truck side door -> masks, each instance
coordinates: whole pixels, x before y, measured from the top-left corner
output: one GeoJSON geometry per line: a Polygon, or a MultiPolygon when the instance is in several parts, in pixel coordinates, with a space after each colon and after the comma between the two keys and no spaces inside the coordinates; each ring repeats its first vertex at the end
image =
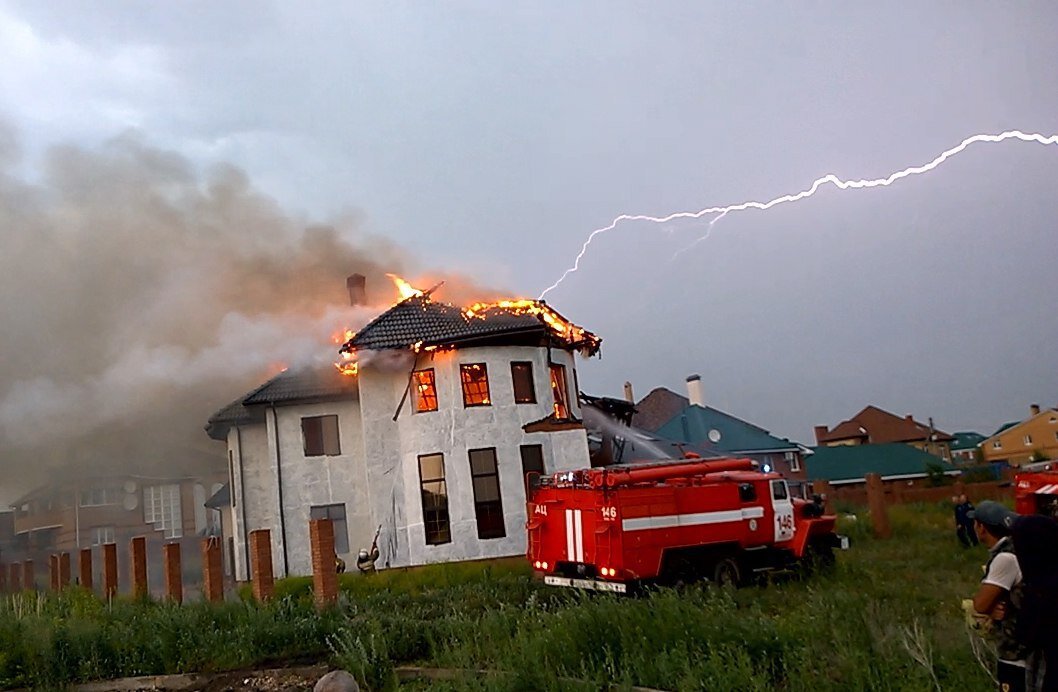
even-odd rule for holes
{"type": "Polygon", "coordinates": [[[791,540],[794,536],[795,528],[793,505],[789,495],[789,491],[785,479],[770,480],[771,490],[771,498],[774,515],[774,543],[779,543],[791,540]]]}

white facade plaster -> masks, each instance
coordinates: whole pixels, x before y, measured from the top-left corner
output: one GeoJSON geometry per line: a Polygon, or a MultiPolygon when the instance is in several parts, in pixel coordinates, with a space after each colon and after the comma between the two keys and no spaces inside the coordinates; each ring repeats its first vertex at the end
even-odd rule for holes
{"type": "MultiPolygon", "coordinates": [[[[520,445],[541,445],[546,473],[588,467],[589,459],[585,430],[525,433],[522,428],[553,413],[553,401],[546,347],[488,346],[419,354],[416,369],[434,368],[439,410],[417,414],[408,388],[410,368],[362,366],[358,377],[359,399],[266,408],[265,422],[231,430],[227,441],[234,459],[232,520],[234,531],[236,579],[247,579],[245,532],[263,527],[271,530],[275,576],[311,573],[308,527],[310,506],[345,504],[350,552],[341,556],[352,568],[358,548],[367,548],[381,524],[379,568],[523,554],[526,550],[524,481],[521,469],[520,445]],[[493,539],[478,539],[468,451],[481,448],[495,448],[506,536],[493,539]],[[441,545],[425,544],[418,457],[436,453],[443,454],[452,541],[441,545]],[[305,458],[301,430],[302,416],[338,415],[341,455],[305,458]],[[464,407],[459,365],[484,362],[488,371],[490,406],[464,407]],[[532,362],[536,404],[515,404],[510,362],[532,362]],[[284,570],[283,533],[278,510],[277,451],[282,480],[282,514],[286,535],[286,566],[284,570]]],[[[560,349],[550,350],[551,361],[566,366],[569,405],[573,416],[580,418],[573,354],[560,349]]]]}

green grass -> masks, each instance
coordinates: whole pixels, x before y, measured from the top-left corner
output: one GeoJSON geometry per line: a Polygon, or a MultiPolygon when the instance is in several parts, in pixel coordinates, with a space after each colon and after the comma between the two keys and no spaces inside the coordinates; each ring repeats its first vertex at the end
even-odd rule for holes
{"type": "Polygon", "coordinates": [[[142,674],[239,668],[292,660],[327,659],[350,670],[372,689],[396,688],[393,667],[407,664],[505,673],[431,684],[430,689],[597,689],[607,684],[686,690],[881,690],[986,689],[991,681],[973,656],[957,601],[975,590],[985,550],[964,551],[957,545],[947,509],[940,506],[892,507],[893,539],[874,541],[865,515],[854,522],[842,520],[842,530],[853,537],[853,550],[840,555],[835,571],[806,580],[785,580],[731,592],[697,586],[680,592],[661,590],[638,599],[591,595],[544,587],[532,580],[523,562],[473,563],[343,576],[340,607],[318,615],[312,607],[310,579],[280,580],[276,591],[284,597],[270,604],[245,603],[173,605],[123,601],[107,606],[85,592],[73,591],[58,597],[20,595],[0,600],[0,685],[53,688],[67,682],[142,674]]]}

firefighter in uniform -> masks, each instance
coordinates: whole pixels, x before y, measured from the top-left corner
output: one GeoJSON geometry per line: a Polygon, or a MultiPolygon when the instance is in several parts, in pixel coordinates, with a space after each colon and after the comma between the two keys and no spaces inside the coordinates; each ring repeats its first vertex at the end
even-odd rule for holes
{"type": "Polygon", "coordinates": [[[372,543],[370,550],[361,549],[358,554],[356,565],[359,571],[363,574],[373,573],[376,571],[375,564],[380,554],[377,544],[381,526],[379,526],[372,543]]]}
{"type": "Polygon", "coordinates": [[[1000,692],[1024,692],[1027,688],[1031,651],[1017,640],[1015,633],[1021,604],[1022,576],[1010,534],[1018,516],[997,502],[984,501],[968,514],[974,521],[974,529],[979,539],[989,550],[989,558],[984,568],[984,576],[972,602],[973,609],[984,624],[984,629],[995,643],[998,657],[996,673],[1000,692]]]}

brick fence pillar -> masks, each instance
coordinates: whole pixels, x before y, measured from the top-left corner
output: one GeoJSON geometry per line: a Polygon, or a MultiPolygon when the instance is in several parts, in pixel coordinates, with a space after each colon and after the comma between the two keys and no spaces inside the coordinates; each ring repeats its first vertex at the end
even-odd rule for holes
{"type": "Polygon", "coordinates": [[[203,595],[206,600],[212,602],[218,602],[223,600],[223,570],[220,540],[216,537],[203,538],[201,543],[203,572],[203,595]]]}
{"type": "Polygon", "coordinates": [[[337,573],[335,559],[333,522],[329,519],[315,519],[310,521],[310,541],[314,591],[316,606],[321,608],[334,604],[337,599],[337,573]]]}
{"type": "Polygon", "coordinates": [[[22,573],[23,588],[31,590],[35,590],[36,588],[35,569],[33,560],[25,560],[22,564],[22,573]]]}
{"type": "Polygon", "coordinates": [[[874,533],[876,537],[886,539],[890,537],[891,533],[885,497],[885,487],[878,473],[868,473],[866,479],[869,509],[874,533]]]}
{"type": "Polygon", "coordinates": [[[12,563],[10,567],[10,588],[13,593],[18,592],[22,590],[22,563],[12,563]]]}
{"type": "Polygon", "coordinates": [[[58,585],[60,590],[69,588],[71,579],[71,565],[69,552],[61,552],[58,557],[58,585]]]}
{"type": "Polygon", "coordinates": [[[182,603],[183,586],[182,581],[180,544],[176,542],[163,544],[163,554],[165,585],[166,593],[168,598],[178,604],[182,603]]]}
{"type": "Polygon", "coordinates": [[[270,533],[269,529],[260,529],[249,532],[251,568],[251,582],[254,598],[261,602],[269,600],[274,596],[274,579],[271,546],[270,533]]]}
{"type": "Polygon", "coordinates": [[[132,586],[132,598],[142,598],[148,596],[147,564],[146,555],[146,536],[138,536],[131,539],[130,544],[130,567],[132,586]]]}
{"type": "Polygon", "coordinates": [[[59,560],[57,554],[51,554],[49,557],[49,587],[51,591],[56,592],[59,590],[59,560]]]}
{"type": "Polygon", "coordinates": [[[82,587],[90,591],[93,590],[94,584],[92,552],[92,548],[84,548],[79,551],[79,582],[82,587]]]}
{"type": "Polygon", "coordinates": [[[9,568],[7,564],[0,563],[0,593],[6,593],[8,590],[8,586],[7,579],[9,571],[9,568]]]}
{"type": "Polygon", "coordinates": [[[118,592],[118,572],[117,545],[114,543],[107,543],[102,546],[103,558],[103,583],[104,597],[109,600],[115,597],[118,592]]]}

